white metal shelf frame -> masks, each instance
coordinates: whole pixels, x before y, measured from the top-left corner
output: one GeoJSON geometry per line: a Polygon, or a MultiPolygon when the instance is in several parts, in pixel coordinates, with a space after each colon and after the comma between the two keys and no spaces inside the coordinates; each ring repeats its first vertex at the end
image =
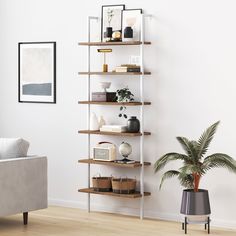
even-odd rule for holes
{"type": "MultiPolygon", "coordinates": [[[[141,33],[140,31],[141,39],[141,43],[139,47],[140,55],[140,67],[142,74],[141,73],[139,77],[140,79],[140,102],[142,102],[142,105],[140,107],[140,132],[143,134],[144,132],[144,108],[144,88],[143,84],[144,72],[144,44],[145,40],[144,35],[145,26],[144,22],[146,17],[152,17],[151,15],[145,14],[141,14],[140,16],[141,28],[141,33]]],[[[140,161],[142,165],[140,169],[140,192],[142,196],[140,199],[140,219],[144,219],[144,162],[144,135],[141,135],[140,138],[140,161]]],[[[87,101],[91,102],[90,94],[90,90],[91,86],[90,82],[91,76],[90,74],[91,70],[90,66],[91,52],[91,45],[88,45],[87,56],[87,68],[88,72],[87,79],[87,101]]],[[[92,16],[88,16],[87,28],[88,32],[88,43],[92,42],[91,41],[91,21],[95,21],[99,22],[99,17],[92,16]]],[[[91,157],[91,138],[89,133],[87,136],[87,149],[88,159],[92,158],[91,157]]],[[[87,106],[87,128],[89,131],[90,127],[90,122],[91,106],[89,103],[87,106]]],[[[88,167],[88,188],[90,188],[91,170],[91,165],[89,162],[88,167]]],[[[88,193],[88,196],[87,207],[89,213],[91,209],[91,202],[90,193],[88,193]]]]}

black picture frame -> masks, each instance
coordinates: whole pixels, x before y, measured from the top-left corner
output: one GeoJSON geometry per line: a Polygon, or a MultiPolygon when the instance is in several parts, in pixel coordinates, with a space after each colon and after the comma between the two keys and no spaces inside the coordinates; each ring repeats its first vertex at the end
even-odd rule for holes
{"type": "MultiPolygon", "coordinates": [[[[123,39],[123,29],[124,27],[123,22],[124,24],[123,20],[124,16],[124,12],[133,11],[140,11],[140,14],[143,14],[143,9],[139,8],[134,8],[136,9],[126,9],[122,10],[122,41],[123,39]]],[[[135,41],[140,41],[140,36],[139,34],[139,39],[134,40],[136,39],[133,40],[135,41]]]]}
{"type": "Polygon", "coordinates": [[[121,20],[120,18],[121,22],[121,34],[122,32],[122,11],[125,10],[125,4],[119,4],[117,5],[104,5],[102,6],[101,15],[101,42],[104,42],[104,38],[103,25],[104,24],[103,19],[104,21],[103,16],[104,8],[115,7],[123,7],[123,9],[121,9],[121,20]]]}
{"type": "Polygon", "coordinates": [[[43,42],[19,42],[18,45],[18,102],[21,103],[39,103],[52,104],[56,104],[56,42],[54,41],[47,41],[43,42]],[[22,70],[21,66],[22,64],[21,57],[21,53],[22,47],[27,46],[28,44],[29,47],[35,44],[35,46],[40,45],[51,45],[52,49],[52,56],[51,58],[53,63],[51,71],[53,75],[52,76],[52,80],[51,91],[52,91],[50,96],[41,96],[40,99],[36,99],[30,98],[34,96],[36,97],[40,97],[37,95],[29,95],[30,99],[28,101],[27,99],[28,94],[26,95],[23,94],[22,91],[23,90],[21,74],[22,70]],[[48,98],[51,97],[50,101],[49,102],[48,98]],[[26,98],[22,98],[25,96],[26,98]]]}

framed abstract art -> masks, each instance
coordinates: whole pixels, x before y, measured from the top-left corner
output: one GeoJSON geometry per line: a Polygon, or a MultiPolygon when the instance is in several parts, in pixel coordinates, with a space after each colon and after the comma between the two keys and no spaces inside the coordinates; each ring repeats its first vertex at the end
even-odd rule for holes
{"type": "Polygon", "coordinates": [[[18,102],[37,103],[56,103],[56,42],[20,42],[18,45],[18,102]]]}

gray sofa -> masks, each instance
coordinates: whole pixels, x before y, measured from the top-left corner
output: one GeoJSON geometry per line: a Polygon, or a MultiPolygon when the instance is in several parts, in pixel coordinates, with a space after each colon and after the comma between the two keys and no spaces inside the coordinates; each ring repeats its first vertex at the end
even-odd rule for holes
{"type": "MultiPolygon", "coordinates": [[[[0,203],[0,217],[21,213],[23,213],[23,220],[24,224],[28,224],[28,212],[40,209],[47,208],[48,203],[47,198],[47,157],[32,156],[30,157],[16,157],[18,154],[12,153],[12,148],[6,148],[7,145],[1,145],[2,138],[0,140],[0,188],[1,192],[0,203]],[[10,149],[10,156],[14,156],[15,158],[10,158],[8,154],[10,149]],[[4,160],[4,155],[8,157],[4,160]]],[[[22,147],[20,147],[18,151],[19,155],[21,155],[22,147]]],[[[13,147],[19,146],[18,144],[13,147]]]]}

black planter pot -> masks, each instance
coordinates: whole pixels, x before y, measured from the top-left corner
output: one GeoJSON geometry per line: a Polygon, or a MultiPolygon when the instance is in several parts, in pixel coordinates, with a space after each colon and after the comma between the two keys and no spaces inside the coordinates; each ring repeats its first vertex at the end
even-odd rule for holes
{"type": "Polygon", "coordinates": [[[127,121],[127,128],[128,132],[134,133],[138,133],[140,130],[140,123],[138,119],[134,116],[130,116],[132,117],[127,121]]]}
{"type": "Polygon", "coordinates": [[[198,192],[194,192],[194,190],[190,189],[185,189],[187,190],[183,190],[181,207],[181,211],[180,209],[181,214],[188,215],[207,215],[211,214],[210,204],[209,199],[209,195],[207,190],[201,189],[200,188],[198,192]]]}

